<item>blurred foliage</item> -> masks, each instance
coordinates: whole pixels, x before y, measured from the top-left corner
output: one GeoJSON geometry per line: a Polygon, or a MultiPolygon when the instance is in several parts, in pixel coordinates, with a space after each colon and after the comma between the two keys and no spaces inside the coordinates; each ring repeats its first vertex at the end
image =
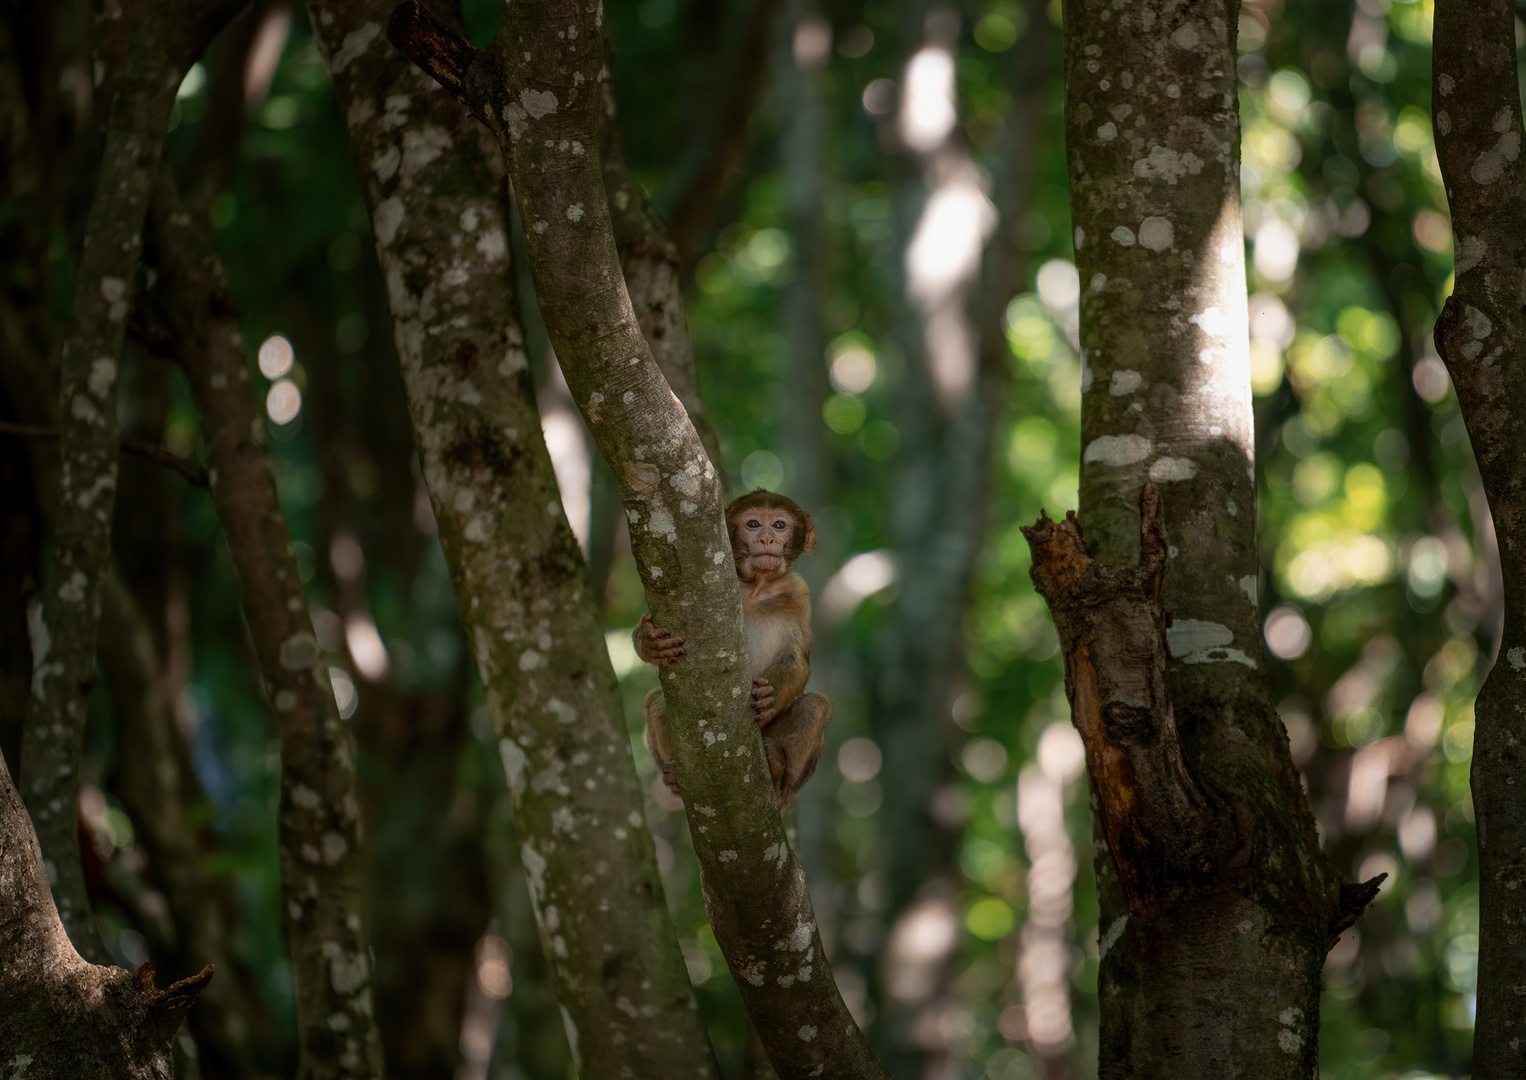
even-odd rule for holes
{"type": "MultiPolygon", "coordinates": [[[[1467,1074],[1477,945],[1475,840],[1468,783],[1474,695],[1496,647],[1500,612],[1490,524],[1455,399],[1429,337],[1451,279],[1451,232],[1428,122],[1431,0],[1255,0],[1239,15],[1243,180],[1261,488],[1262,603],[1276,696],[1328,850],[1351,879],[1390,874],[1374,907],[1330,954],[1320,1072],[1333,1080],[1467,1074]]],[[[268,93],[251,108],[232,182],[207,208],[251,344],[281,333],[294,346],[294,366],[254,380],[264,394],[287,384],[301,395],[295,420],[270,426],[282,499],[336,685],[349,685],[356,727],[383,723],[399,700],[452,699],[471,729],[459,752],[456,801],[480,807],[498,864],[513,860],[491,727],[467,669],[445,570],[417,475],[370,230],[325,72],[299,9],[268,93]],[[374,619],[390,667],[376,680],[359,674],[345,620],[374,619]]],[[[1018,965],[1031,864],[1019,818],[1017,780],[1054,724],[1069,724],[1054,630],[1028,579],[1028,548],[1017,527],[1076,506],[1081,371],[1055,56],[1039,110],[1030,204],[998,234],[1026,257],[1024,288],[1004,306],[1010,377],[994,442],[988,530],[964,627],[968,688],[955,707],[959,892],[953,996],[936,1023],[959,1076],[1019,1080],[1042,1070],[1023,1038],[1018,965]]],[[[835,389],[823,408],[825,505],[811,508],[835,565],[891,546],[892,478],[903,448],[891,409],[904,365],[897,189],[906,181],[886,117],[870,111],[917,44],[921,21],[887,0],[825,4],[835,49],[821,81],[826,120],[820,309],[835,389]]],[[[206,494],[177,492],[173,538],[163,546],[189,610],[188,673],[175,704],[223,851],[209,872],[233,877],[241,905],[236,943],[277,1017],[290,1026],[290,986],[276,920],[276,747],[244,641],[231,565],[206,494]]],[[[798,268],[784,213],[783,114],[766,96],[712,233],[694,258],[689,317],[707,400],[737,481],[777,477],[787,355],[781,296],[798,268]]],[[[800,813],[827,814],[820,913],[850,1007],[873,1024],[875,972],[898,912],[888,911],[877,814],[884,800],[865,714],[865,678],[897,588],[882,582],[837,622],[819,621],[817,677],[837,698],[831,745],[800,813]]],[[[720,94],[746,5],[644,0],[608,10],[625,145],[633,171],[661,204],[697,105],[720,94]]],[[[686,961],[728,1073],[737,1069],[744,1035],[739,1000],[705,918],[685,824],[639,742],[639,699],[656,681],[628,646],[643,600],[628,550],[611,571],[608,634],[686,961]]],[[[961,127],[978,164],[989,174],[1014,108],[1007,76],[1029,18],[1007,0],[967,0],[957,49],[961,127]]],[[[1085,779],[1064,786],[1065,821],[1079,864],[1069,926],[1074,1076],[1095,1075],[1097,928],[1085,779]]],[[[502,1076],[566,1076],[561,1030],[534,989],[537,944],[506,900],[494,908],[515,955],[508,1018],[498,1030],[502,1076]]],[[[113,722],[102,701],[90,741],[92,775],[108,792],[96,849],[131,866],[132,824],[110,796],[113,722]]],[[[185,162],[208,133],[211,69],[188,75],[170,131],[171,157],[185,162]]],[[[162,437],[176,451],[197,454],[195,414],[175,375],[162,437]]],[[[142,958],[142,928],[108,900],[101,904],[123,963],[142,958]]],[[[464,12],[474,40],[489,39],[497,5],[473,0],[464,12]]],[[[137,524],[121,528],[121,545],[157,543],[137,524]]],[[[68,243],[54,244],[59,281],[69,280],[68,243]]]]}

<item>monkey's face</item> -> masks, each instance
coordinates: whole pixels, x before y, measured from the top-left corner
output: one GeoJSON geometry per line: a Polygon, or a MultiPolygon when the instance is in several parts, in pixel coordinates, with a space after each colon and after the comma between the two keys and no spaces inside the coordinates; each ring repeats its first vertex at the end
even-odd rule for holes
{"type": "Polygon", "coordinates": [[[800,549],[799,524],[786,509],[766,505],[743,509],[733,517],[731,530],[734,558],[739,576],[750,581],[762,576],[780,576],[787,573],[800,549]]]}

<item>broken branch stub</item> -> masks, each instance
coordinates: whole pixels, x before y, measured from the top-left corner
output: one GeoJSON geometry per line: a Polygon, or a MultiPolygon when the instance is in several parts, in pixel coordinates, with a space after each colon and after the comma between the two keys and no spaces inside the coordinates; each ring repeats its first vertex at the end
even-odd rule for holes
{"type": "Polygon", "coordinates": [[[1050,608],[1060,636],[1074,721],[1083,740],[1103,828],[1133,917],[1149,923],[1166,900],[1214,874],[1223,863],[1218,815],[1187,767],[1179,742],[1166,681],[1168,619],[1162,601],[1167,550],[1158,489],[1147,483],[1141,495],[1141,554],[1137,567],[1106,566],[1091,558],[1074,511],[1057,523],[1041,512],[1039,523],[1022,528],[1033,555],[1032,579],[1050,608]]]}

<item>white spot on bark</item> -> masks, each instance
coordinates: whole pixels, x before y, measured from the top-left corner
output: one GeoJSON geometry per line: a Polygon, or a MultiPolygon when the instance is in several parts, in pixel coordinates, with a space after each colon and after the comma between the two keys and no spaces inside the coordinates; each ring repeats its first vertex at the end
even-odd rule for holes
{"type": "Polygon", "coordinates": [[[521,91],[518,100],[520,105],[531,118],[538,120],[556,112],[559,103],[555,93],[548,91],[541,91],[527,88],[521,91]]]}
{"type": "Polygon", "coordinates": [[[1100,292],[1105,286],[1108,279],[1106,274],[1100,272],[1093,275],[1089,282],[1089,286],[1092,292],[1100,292]]]}
{"type": "Polygon", "coordinates": [[[1492,332],[1492,322],[1485,314],[1478,309],[1470,305],[1465,305],[1464,325],[1472,337],[1476,340],[1481,340],[1488,337],[1492,332]]]}
{"type": "Polygon", "coordinates": [[[1086,236],[1084,229],[1078,226],[1074,230],[1073,240],[1075,249],[1078,251],[1082,249],[1086,236]]]}
{"type": "Polygon", "coordinates": [[[503,107],[502,116],[509,127],[512,138],[517,139],[523,134],[527,127],[527,116],[524,110],[517,104],[510,102],[503,107]]]}
{"type": "Polygon", "coordinates": [[[305,810],[315,810],[320,804],[320,797],[316,792],[304,785],[297,785],[292,792],[292,802],[305,810]]]}
{"type": "Polygon", "coordinates": [[[1454,268],[1455,273],[1460,276],[1478,265],[1487,253],[1487,243],[1481,238],[1474,235],[1460,238],[1454,238],[1455,257],[1454,268]]]}
{"type": "Polygon", "coordinates": [[[1138,235],[1140,245],[1158,253],[1169,249],[1174,241],[1174,232],[1172,224],[1167,219],[1157,216],[1144,218],[1141,223],[1138,235]]]}
{"type": "Polygon", "coordinates": [[[1101,141],[1107,142],[1116,139],[1117,135],[1117,130],[1116,125],[1110,121],[1098,127],[1096,134],[1101,141]]]}
{"type": "Polygon", "coordinates": [[[373,158],[372,167],[379,181],[383,183],[387,182],[397,173],[402,157],[400,149],[396,146],[390,146],[373,158]]]}
{"type": "Polygon", "coordinates": [[[1501,128],[1497,117],[1494,130],[1503,132],[1494,147],[1480,154],[1471,171],[1472,179],[1481,185],[1489,185],[1501,178],[1504,172],[1506,163],[1515,161],[1520,152],[1521,132],[1514,130],[1508,130],[1510,122],[1508,110],[1501,110],[1501,115],[1505,116],[1505,127],[1501,128]]]}
{"type": "Polygon", "coordinates": [[[1255,575],[1247,575],[1241,577],[1238,583],[1239,587],[1246,595],[1253,605],[1258,604],[1258,596],[1257,579],[1255,575]]]}
{"type": "Polygon", "coordinates": [[[1198,470],[1195,462],[1184,458],[1161,457],[1152,463],[1149,473],[1150,478],[1158,483],[1189,480],[1196,476],[1198,470]]]}
{"type": "Polygon", "coordinates": [[[70,411],[74,418],[90,424],[100,423],[101,414],[94,404],[83,394],[76,393],[71,400],[70,411]]]}
{"type": "Polygon", "coordinates": [[[336,944],[326,943],[325,952],[329,952],[330,945],[333,950],[330,961],[330,978],[334,991],[343,996],[348,996],[358,990],[366,983],[368,975],[368,965],[364,955],[358,953],[351,956],[345,956],[336,944]]]}
{"type": "Polygon", "coordinates": [[[323,861],[330,866],[335,865],[344,857],[348,850],[348,844],[345,838],[337,832],[330,831],[324,833],[320,839],[323,861]]]}
{"type": "Polygon", "coordinates": [[[292,691],[288,689],[284,689],[277,692],[274,699],[275,705],[278,711],[285,712],[292,710],[297,705],[297,695],[292,691]]]}
{"type": "Polygon", "coordinates": [[[791,949],[798,952],[806,950],[810,945],[813,937],[814,927],[812,923],[804,921],[797,921],[797,927],[790,937],[788,944],[791,949]]]}
{"type": "Polygon", "coordinates": [[[1189,317],[1188,322],[1198,326],[1207,334],[1217,337],[1226,337],[1229,333],[1229,321],[1222,311],[1216,306],[1211,306],[1206,309],[1189,317]]]}
{"type": "Polygon", "coordinates": [[[526,649],[519,658],[518,666],[521,671],[532,671],[544,665],[544,657],[533,649],[526,649]]]}
{"type": "Polygon", "coordinates": [[[70,577],[59,589],[57,595],[60,600],[70,604],[78,604],[83,602],[85,598],[85,590],[89,580],[82,571],[77,570],[72,573],[70,577]]]}
{"type": "Polygon", "coordinates": [[[520,793],[523,788],[524,771],[528,761],[526,754],[513,739],[507,737],[500,739],[499,750],[508,784],[514,793],[520,793]]]}
{"type": "Polygon", "coordinates": [[[765,850],[763,857],[765,863],[774,862],[777,869],[782,869],[785,863],[788,849],[784,842],[769,845],[765,850]]]}
{"type": "Polygon", "coordinates": [[[386,246],[394,240],[407,212],[401,198],[395,196],[382,201],[376,208],[373,220],[374,231],[381,246],[386,246]]]}
{"type": "Polygon", "coordinates": [[[1124,915],[1116,919],[1110,924],[1106,933],[1102,938],[1099,944],[1099,959],[1104,958],[1121,937],[1126,927],[1128,917],[1124,915]]]}
{"type": "Polygon", "coordinates": [[[737,859],[738,855],[734,850],[724,850],[719,853],[718,858],[721,863],[728,863],[737,859]]]}
{"type": "Polygon", "coordinates": [[[1203,161],[1191,152],[1183,153],[1158,145],[1152,147],[1149,156],[1134,161],[1133,172],[1138,179],[1161,179],[1174,186],[1179,179],[1186,175],[1197,175],[1202,171],[1203,161]]]}
{"type": "Polygon", "coordinates": [[[1228,627],[1216,623],[1192,619],[1175,620],[1167,630],[1168,644],[1173,657],[1182,658],[1191,653],[1206,649],[1230,644],[1234,639],[1233,633],[1228,627]]]}
{"type": "Polygon", "coordinates": [[[1521,671],[1526,670],[1526,648],[1518,647],[1514,647],[1507,652],[1507,660],[1512,668],[1516,671],[1521,671]]]}
{"type": "Polygon", "coordinates": [[[1124,396],[1135,392],[1142,384],[1142,377],[1139,372],[1132,370],[1122,370],[1113,372],[1110,382],[1109,391],[1112,396],[1124,396]]]}
{"type": "Polygon", "coordinates": [[[1192,23],[1187,23],[1179,28],[1171,35],[1171,39],[1175,44],[1184,49],[1193,49],[1199,44],[1200,38],[1196,28],[1192,23]]]}
{"type": "Polygon", "coordinates": [[[278,651],[278,660],[282,668],[288,671],[302,671],[311,668],[321,656],[321,649],[314,635],[309,632],[300,632],[293,635],[283,642],[278,651]]]}
{"type": "Polygon", "coordinates": [[[1110,235],[1113,240],[1122,246],[1127,247],[1133,246],[1136,240],[1134,232],[1130,228],[1120,225],[1114,229],[1110,235]]]}
{"type": "Polygon", "coordinates": [[[538,908],[544,893],[544,876],[548,861],[528,842],[524,842],[521,849],[521,859],[526,871],[533,902],[538,908]]]}
{"type": "Polygon", "coordinates": [[[560,723],[567,725],[575,723],[578,715],[577,708],[554,697],[547,702],[543,710],[555,716],[560,723]]]}
{"type": "Polygon", "coordinates": [[[378,23],[368,23],[346,35],[339,48],[332,57],[330,67],[334,74],[342,73],[351,63],[365,52],[370,45],[382,32],[378,23]]]}
{"type": "Polygon", "coordinates": [[[503,259],[507,252],[507,243],[506,236],[502,228],[495,226],[486,231],[477,241],[475,248],[485,259],[491,262],[495,262],[503,259]]]}
{"type": "Polygon", "coordinates": [[[1445,110],[1441,110],[1436,114],[1435,121],[1435,125],[1438,132],[1444,136],[1449,135],[1452,127],[1449,114],[1445,110]]]}
{"type": "Polygon", "coordinates": [[[125,281],[120,278],[107,276],[103,278],[100,285],[102,296],[110,304],[109,317],[114,321],[121,321],[126,315],[128,306],[126,300],[127,286],[125,281]]]}
{"type": "Polygon", "coordinates": [[[427,125],[421,128],[405,131],[403,138],[403,149],[401,171],[404,177],[414,176],[438,157],[446,149],[452,145],[451,136],[444,129],[434,125],[427,125]]]}
{"type": "Polygon", "coordinates": [[[798,1031],[798,1035],[801,1040],[805,1042],[810,1042],[815,1037],[818,1032],[817,1027],[810,1025],[802,1025],[798,1031]]]}
{"type": "Polygon", "coordinates": [[[666,538],[673,543],[677,542],[676,530],[674,522],[667,510],[659,507],[651,510],[646,523],[646,528],[649,533],[666,538]]]}
{"type": "Polygon", "coordinates": [[[1151,450],[1151,441],[1139,435],[1124,435],[1122,436],[1101,436],[1094,440],[1086,447],[1083,457],[1085,463],[1099,462],[1106,465],[1119,466],[1131,464],[1142,460],[1148,456],[1151,450]]]}
{"type": "Polygon", "coordinates": [[[476,230],[480,222],[479,210],[475,207],[467,207],[460,215],[458,220],[462,228],[467,232],[471,232],[476,230]]]}
{"type": "Polygon", "coordinates": [[[573,222],[578,222],[583,218],[584,214],[583,203],[575,203],[568,207],[566,214],[568,219],[573,222]]]}
{"type": "Polygon", "coordinates": [[[1448,96],[1452,93],[1455,86],[1455,81],[1451,76],[1443,73],[1438,77],[1438,88],[1442,96],[1448,96]]]}

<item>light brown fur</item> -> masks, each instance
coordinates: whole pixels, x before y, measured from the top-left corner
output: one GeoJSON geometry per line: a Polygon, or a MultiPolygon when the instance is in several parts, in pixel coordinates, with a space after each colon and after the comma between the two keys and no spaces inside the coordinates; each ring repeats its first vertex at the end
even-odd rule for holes
{"type": "MultiPolygon", "coordinates": [[[[825,728],[831,717],[831,702],[821,694],[804,692],[809,675],[811,601],[808,586],[792,568],[798,555],[815,551],[816,537],[809,515],[784,496],[758,490],[731,503],[726,512],[737,572],[751,659],[753,709],[762,733],[765,751],[780,807],[788,803],[814,772],[823,746],[825,728]]],[[[662,691],[654,689],[645,697],[646,741],[669,787],[676,793],[678,786],[662,691]]],[[[639,657],[662,668],[672,667],[684,656],[683,641],[652,625],[650,615],[644,615],[633,636],[639,657]]]]}

